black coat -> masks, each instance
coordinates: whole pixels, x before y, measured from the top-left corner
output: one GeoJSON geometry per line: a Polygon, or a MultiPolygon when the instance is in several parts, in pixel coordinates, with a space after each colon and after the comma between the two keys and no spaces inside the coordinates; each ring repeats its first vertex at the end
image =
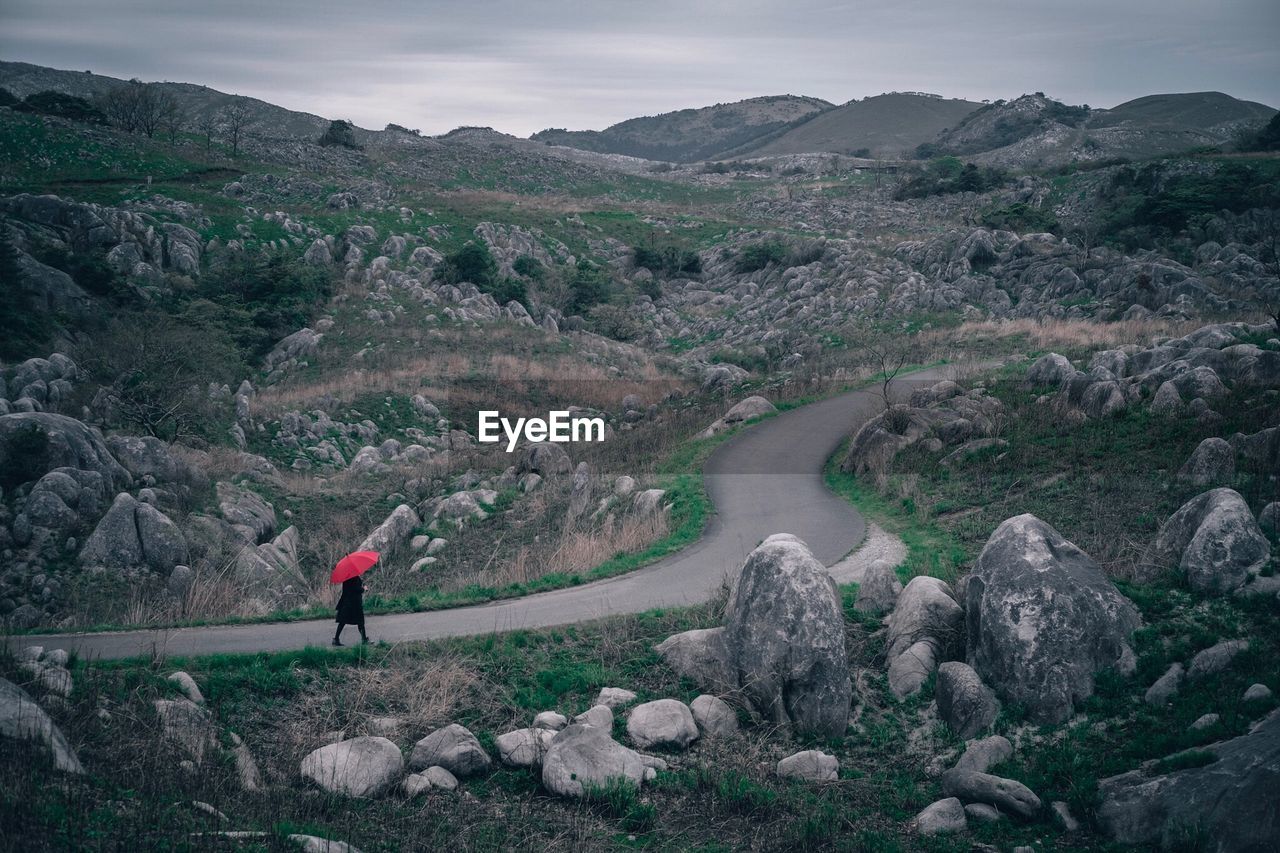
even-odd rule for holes
{"type": "Polygon", "coordinates": [[[336,622],[340,623],[360,625],[364,623],[363,601],[364,585],[362,579],[358,576],[343,582],[343,588],[341,596],[337,604],[336,622]]]}

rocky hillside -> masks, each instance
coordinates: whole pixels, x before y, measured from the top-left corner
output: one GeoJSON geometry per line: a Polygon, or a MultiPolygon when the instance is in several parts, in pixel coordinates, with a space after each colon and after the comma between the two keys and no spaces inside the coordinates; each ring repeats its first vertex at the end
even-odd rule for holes
{"type": "MultiPolygon", "coordinates": [[[[186,112],[187,123],[194,129],[233,105],[244,110],[255,135],[281,138],[315,140],[329,127],[330,119],[303,112],[291,110],[254,98],[225,93],[205,86],[187,83],[162,82],[155,85],[176,98],[186,112]]],[[[127,83],[123,80],[86,71],[69,71],[16,62],[0,62],[0,87],[21,98],[37,92],[54,91],[94,100],[127,83]]],[[[355,128],[356,140],[362,144],[374,143],[382,137],[382,132],[355,128]]]]}
{"type": "Polygon", "coordinates": [[[924,145],[916,152],[922,156],[958,155],[979,163],[1018,168],[1041,167],[1118,158],[1140,159],[1183,152],[1202,147],[1232,146],[1245,132],[1258,130],[1275,113],[1275,109],[1218,93],[1199,93],[1147,96],[1105,111],[1082,106],[1069,106],[1038,93],[983,107],[924,145]]]}
{"type": "Polygon", "coordinates": [[[938,134],[956,125],[981,105],[974,102],[913,93],[890,93],[853,101],[821,113],[761,144],[752,143],[721,155],[758,157],[823,152],[894,158],[911,155],[917,146],[931,140],[938,134]]]}
{"type": "Polygon", "coordinates": [[[551,145],[558,145],[656,160],[684,163],[716,158],[724,152],[744,148],[754,141],[777,133],[831,107],[830,103],[814,98],[786,95],[751,98],[742,101],[631,119],[598,131],[545,130],[533,135],[532,139],[551,145]]]}

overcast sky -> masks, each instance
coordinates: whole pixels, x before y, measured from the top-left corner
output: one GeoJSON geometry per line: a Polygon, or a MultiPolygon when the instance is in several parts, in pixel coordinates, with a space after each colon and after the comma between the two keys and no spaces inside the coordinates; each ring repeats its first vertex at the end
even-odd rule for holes
{"type": "Polygon", "coordinates": [[[393,122],[435,134],[463,125],[486,125],[522,136],[547,127],[600,128],[627,118],[769,94],[805,94],[838,103],[888,91],[925,91],[977,100],[1010,97],[1038,90],[1068,102],[1108,106],[1151,93],[1215,90],[1280,107],[1280,2],[1274,0],[878,0],[874,2],[824,2],[817,0],[363,0],[0,0],[0,58],[130,78],[193,82],[376,129],[393,122]]]}

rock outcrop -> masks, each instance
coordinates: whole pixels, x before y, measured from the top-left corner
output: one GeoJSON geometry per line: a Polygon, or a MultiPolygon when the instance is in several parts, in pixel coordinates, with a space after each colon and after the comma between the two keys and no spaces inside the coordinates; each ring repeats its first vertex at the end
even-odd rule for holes
{"type": "Polygon", "coordinates": [[[1280,791],[1280,711],[1274,711],[1247,734],[1204,747],[1214,758],[1210,764],[1151,776],[1140,769],[1099,781],[1100,804],[1097,811],[1098,824],[1111,839],[1125,845],[1159,845],[1167,849],[1184,838],[1189,831],[1212,841],[1211,849],[1221,851],[1259,851],[1280,849],[1280,806],[1275,792],[1280,791]]]}
{"type": "Polygon", "coordinates": [[[1005,520],[991,536],[979,556],[967,588],[966,601],[969,664],[1004,700],[1025,706],[1034,721],[1060,724],[1070,716],[1076,704],[1093,693],[1095,673],[1119,662],[1139,621],[1137,609],[1117,591],[1094,561],[1042,521],[1029,514],[1005,520]]]}

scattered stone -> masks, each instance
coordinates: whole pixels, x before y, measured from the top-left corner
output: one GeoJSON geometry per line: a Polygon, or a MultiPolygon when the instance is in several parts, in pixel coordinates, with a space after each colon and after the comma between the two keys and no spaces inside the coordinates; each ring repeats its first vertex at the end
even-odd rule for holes
{"type": "Polygon", "coordinates": [[[936,668],[938,661],[962,646],[963,628],[963,610],[957,602],[951,587],[939,579],[918,575],[910,581],[897,597],[896,604],[888,620],[886,660],[888,664],[890,687],[896,697],[902,699],[917,692],[936,668]]]}
{"type": "Polygon", "coordinates": [[[555,732],[559,731],[568,725],[568,719],[562,714],[552,711],[545,711],[536,715],[532,723],[532,727],[555,732]]]}
{"type": "Polygon", "coordinates": [[[994,807],[984,803],[971,803],[964,806],[964,810],[965,814],[968,819],[980,824],[997,823],[1002,817],[1001,813],[994,807]]]}
{"type": "Polygon", "coordinates": [[[956,764],[955,769],[986,773],[993,767],[1011,758],[1014,750],[1010,740],[997,734],[985,738],[969,741],[963,754],[956,764]]]}
{"type": "Polygon", "coordinates": [[[1069,833],[1078,831],[1080,827],[1079,821],[1073,816],[1067,803],[1063,801],[1053,801],[1050,806],[1051,811],[1064,830],[1069,833]]]}
{"type": "Polygon", "coordinates": [[[1200,487],[1229,484],[1235,475],[1235,451],[1225,439],[1218,437],[1211,437],[1203,440],[1177,474],[1177,479],[1200,487]]]}
{"type": "Polygon", "coordinates": [[[235,765],[238,781],[242,790],[252,792],[262,790],[264,786],[259,769],[250,751],[237,734],[229,732],[228,737],[231,743],[230,751],[235,765]]]}
{"type": "Polygon", "coordinates": [[[1188,668],[1187,675],[1190,679],[1194,680],[1218,673],[1229,667],[1236,656],[1250,646],[1248,640],[1240,639],[1220,642],[1209,648],[1202,650],[1193,657],[1188,668]]]}
{"type": "Polygon", "coordinates": [[[434,766],[441,766],[460,778],[488,771],[492,761],[475,736],[465,726],[455,723],[436,730],[417,742],[409,760],[410,770],[418,771],[434,766]]]}
{"type": "Polygon", "coordinates": [[[706,693],[695,698],[689,707],[702,737],[726,737],[737,733],[739,729],[738,718],[732,707],[718,697],[706,693]]]}
{"type": "MultiPolygon", "coordinates": [[[[345,842],[331,840],[309,835],[295,833],[288,836],[290,841],[300,846],[302,853],[362,853],[357,848],[345,842]]],[[[224,833],[224,835],[231,835],[231,833],[224,833]]]]}
{"type": "Polygon", "coordinates": [[[638,789],[650,768],[638,753],[618,743],[611,738],[607,729],[574,723],[555,736],[543,759],[542,780],[545,787],[558,796],[577,798],[585,794],[584,786],[602,788],[617,779],[638,789]]]}
{"type": "Polygon", "coordinates": [[[530,767],[539,765],[555,734],[551,731],[539,728],[525,728],[512,731],[497,737],[494,742],[498,752],[500,761],[507,766],[518,767],[530,767]]]}
{"type": "Polygon", "coordinates": [[[628,736],[639,748],[649,750],[657,748],[684,749],[698,737],[698,728],[689,707],[676,699],[660,699],[639,705],[630,712],[627,723],[628,736]]]}
{"type": "Polygon", "coordinates": [[[374,797],[389,789],[403,773],[404,761],[399,749],[391,740],[379,737],[360,737],[321,747],[303,758],[300,770],[302,776],[329,792],[355,797],[374,797]]]}
{"type": "Polygon", "coordinates": [[[943,773],[940,780],[943,794],[957,798],[966,803],[975,802],[988,804],[1003,812],[1027,819],[1034,817],[1041,809],[1041,801],[1033,792],[1020,782],[984,773],[956,768],[943,773]]]}
{"type": "Polygon", "coordinates": [[[1150,686],[1144,696],[1144,701],[1152,705],[1165,705],[1178,693],[1185,675],[1183,664],[1175,662],[1171,664],[1167,671],[1150,686]]]}
{"type": "Polygon", "coordinates": [[[178,747],[196,764],[201,764],[207,749],[213,746],[215,734],[212,720],[207,711],[185,697],[174,700],[155,700],[154,705],[161,724],[161,737],[163,741],[178,747]]]}
{"type": "Polygon", "coordinates": [[[613,687],[606,687],[601,689],[593,704],[606,706],[612,710],[622,707],[634,701],[637,697],[635,693],[629,690],[613,687]]]}
{"type": "Polygon", "coordinates": [[[50,755],[57,769],[68,773],[81,774],[85,771],[69,741],[41,707],[23,690],[6,679],[0,678],[0,737],[31,741],[43,747],[50,755]]]}
{"type": "Polygon", "coordinates": [[[999,704],[994,694],[982,681],[975,671],[966,664],[958,662],[946,662],[939,666],[935,694],[939,715],[960,738],[968,739],[985,730],[994,723],[999,712],[999,704]]]}
{"type": "Polygon", "coordinates": [[[614,718],[612,712],[606,705],[596,705],[574,718],[573,723],[595,727],[611,731],[614,718]]]}
{"type": "Polygon", "coordinates": [[[718,692],[728,692],[737,689],[737,678],[730,665],[728,643],[723,626],[707,629],[696,629],[673,635],[656,646],[655,650],[678,675],[688,678],[706,689],[718,692]]]}
{"type": "Polygon", "coordinates": [[[1273,695],[1271,690],[1266,685],[1259,683],[1255,683],[1246,689],[1242,697],[1242,701],[1249,702],[1262,701],[1270,699],[1273,695]]]}
{"type": "Polygon", "coordinates": [[[1201,716],[1190,725],[1190,730],[1199,731],[1209,728],[1217,724],[1220,719],[1220,715],[1216,713],[1208,713],[1201,716]]]}
{"type": "Polygon", "coordinates": [[[837,758],[817,750],[804,750],[791,755],[779,761],[776,770],[781,778],[822,783],[836,780],[839,766],[837,758]]]}
{"type": "Polygon", "coordinates": [[[903,588],[893,567],[885,560],[875,560],[867,568],[859,587],[854,607],[861,612],[876,615],[892,611],[903,588]]]}
{"type": "Polygon", "coordinates": [[[920,812],[912,822],[914,828],[920,835],[927,836],[964,832],[967,828],[966,808],[962,804],[960,800],[954,797],[949,797],[933,803],[920,812]]]}
{"type": "Polygon", "coordinates": [[[183,671],[179,671],[168,676],[167,680],[176,686],[179,691],[188,699],[192,702],[198,705],[204,704],[204,697],[198,686],[192,677],[187,673],[183,671]]]}

